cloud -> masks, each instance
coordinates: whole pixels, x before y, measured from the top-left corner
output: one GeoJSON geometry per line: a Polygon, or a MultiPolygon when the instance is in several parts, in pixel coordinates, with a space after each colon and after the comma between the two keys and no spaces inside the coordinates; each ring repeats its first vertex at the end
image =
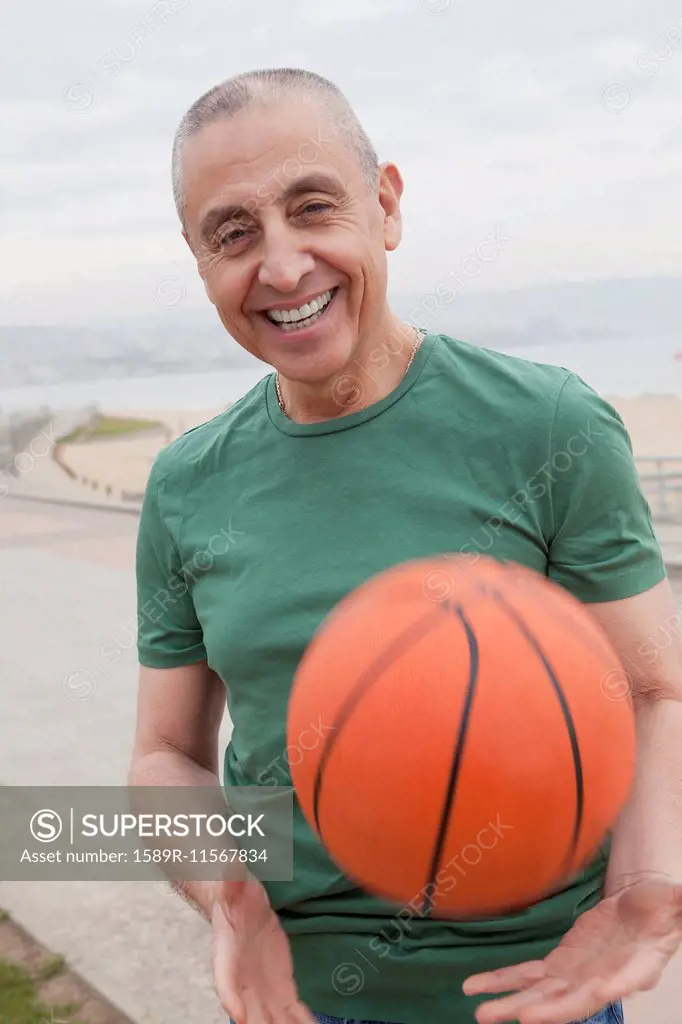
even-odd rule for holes
{"type": "Polygon", "coordinates": [[[380,18],[384,19],[408,12],[418,0],[374,0],[370,2],[366,0],[343,0],[343,3],[323,3],[318,0],[301,0],[300,14],[308,25],[348,24],[360,21],[370,21],[380,18]]]}
{"type": "Polygon", "coordinates": [[[436,17],[422,0],[347,0],[335,5],[313,0],[260,0],[257,5],[221,0],[116,0],[95,9],[83,0],[27,0],[10,8],[6,37],[13,39],[0,66],[0,127],[4,143],[4,181],[0,195],[4,250],[13,254],[2,274],[2,308],[8,323],[39,284],[44,310],[58,322],[78,311],[92,323],[119,292],[144,311],[151,282],[169,259],[185,260],[172,200],[169,163],[173,134],[183,113],[199,95],[226,76],[257,66],[304,66],[332,78],[345,90],[384,159],[396,159],[406,180],[404,244],[391,259],[392,289],[425,289],[497,224],[506,225],[516,240],[480,286],[508,287],[557,278],[682,272],[682,257],[669,221],[680,169],[679,96],[682,85],[682,49],[672,45],[682,13],[677,0],[611,0],[539,5],[536,0],[455,1],[436,17]]]}

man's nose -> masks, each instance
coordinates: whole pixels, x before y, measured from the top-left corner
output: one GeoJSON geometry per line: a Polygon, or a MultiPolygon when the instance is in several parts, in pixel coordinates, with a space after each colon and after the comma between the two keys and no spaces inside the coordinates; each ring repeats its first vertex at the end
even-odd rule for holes
{"type": "Polygon", "coordinates": [[[263,247],[263,255],[258,274],[259,283],[279,292],[289,292],[294,291],[303,277],[314,269],[314,259],[301,243],[301,239],[292,230],[280,229],[269,234],[265,239],[263,247]]]}

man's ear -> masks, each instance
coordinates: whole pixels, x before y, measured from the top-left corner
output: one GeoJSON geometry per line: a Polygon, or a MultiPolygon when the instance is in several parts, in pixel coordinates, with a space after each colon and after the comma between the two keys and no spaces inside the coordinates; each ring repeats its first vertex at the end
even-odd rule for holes
{"type": "Polygon", "coordinates": [[[404,188],[403,179],[396,165],[391,163],[383,163],[380,168],[380,175],[378,197],[384,213],[384,231],[385,247],[388,252],[396,249],[402,239],[402,218],[400,203],[404,188]]]}

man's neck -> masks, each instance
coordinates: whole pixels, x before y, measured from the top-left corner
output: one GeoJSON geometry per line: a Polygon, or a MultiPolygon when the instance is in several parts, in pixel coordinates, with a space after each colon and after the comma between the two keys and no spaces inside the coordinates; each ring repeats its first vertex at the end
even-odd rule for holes
{"type": "Polygon", "coordinates": [[[422,336],[418,329],[403,322],[392,315],[390,319],[382,328],[376,329],[356,347],[342,371],[325,381],[312,384],[279,378],[279,387],[283,402],[285,415],[298,423],[316,423],[355,413],[380,401],[392,392],[401,382],[422,336]]]}

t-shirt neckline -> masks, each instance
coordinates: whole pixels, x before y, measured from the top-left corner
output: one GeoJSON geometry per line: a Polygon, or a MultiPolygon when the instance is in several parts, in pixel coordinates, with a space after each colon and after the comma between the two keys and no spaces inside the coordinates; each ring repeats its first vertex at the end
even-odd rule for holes
{"type": "Polygon", "coordinates": [[[315,423],[299,423],[291,419],[282,412],[277,398],[274,373],[269,375],[266,382],[266,402],[268,414],[273,425],[283,433],[293,436],[313,436],[327,434],[349,429],[360,425],[382,414],[399,400],[415,385],[426,363],[438,335],[427,333],[420,345],[411,365],[396,388],[382,399],[356,412],[315,423]]]}

